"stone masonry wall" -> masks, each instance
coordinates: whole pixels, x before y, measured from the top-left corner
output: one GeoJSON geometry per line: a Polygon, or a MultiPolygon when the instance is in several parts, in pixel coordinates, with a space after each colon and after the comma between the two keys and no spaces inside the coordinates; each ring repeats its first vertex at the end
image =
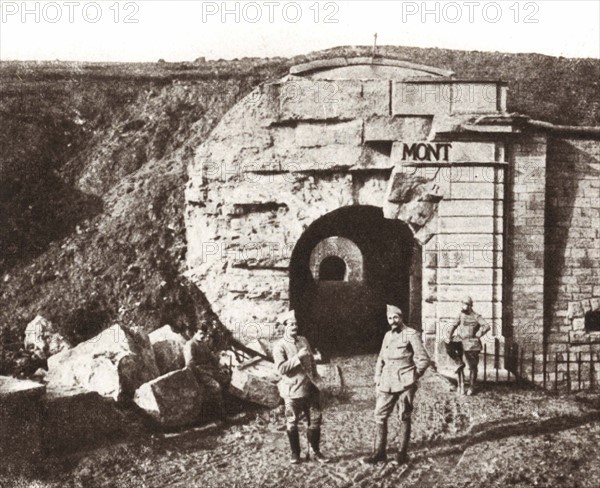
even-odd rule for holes
{"type": "Polygon", "coordinates": [[[544,135],[520,136],[511,147],[509,156],[508,199],[506,207],[507,213],[507,237],[510,244],[504,264],[506,276],[506,323],[513,340],[523,348],[539,347],[543,344],[544,326],[545,215],[546,189],[546,139],[544,135]]]}
{"type": "MultiPolygon", "coordinates": [[[[261,87],[239,103],[224,117],[205,144],[198,149],[186,193],[188,203],[187,216],[189,276],[203,289],[213,308],[226,326],[244,343],[256,336],[272,339],[277,335],[277,317],[289,307],[289,281],[288,268],[292,250],[305,229],[318,218],[341,207],[353,205],[381,205],[386,191],[391,165],[388,157],[363,144],[365,126],[379,117],[389,117],[389,84],[357,81],[339,81],[336,89],[346,94],[328,103],[316,103],[309,91],[316,85],[301,79],[288,85],[274,84],[261,87]],[[291,96],[297,88],[305,91],[303,96],[291,96]]],[[[410,125],[403,130],[407,138],[427,137],[428,120],[423,123],[410,125]]]]}
{"type": "MultiPolygon", "coordinates": [[[[585,332],[584,327],[584,314],[591,310],[600,310],[600,141],[555,137],[550,139],[548,147],[546,245],[546,270],[547,346],[550,359],[558,358],[564,360],[568,352],[572,361],[579,357],[584,363],[583,378],[588,381],[589,370],[585,363],[593,354],[597,358],[600,351],[600,332],[585,332]]],[[[564,363],[559,369],[565,370],[564,363]]]]}
{"type": "Polygon", "coordinates": [[[496,95],[504,93],[493,83],[461,83],[442,78],[416,82],[385,79],[340,79],[330,80],[291,77],[259,87],[227,113],[204,144],[199,147],[189,173],[186,216],[189,277],[199,285],[223,323],[245,343],[257,335],[273,339],[278,315],[289,307],[288,268],[292,250],[305,229],[318,218],[343,206],[368,205],[383,207],[385,218],[398,218],[412,227],[416,242],[423,246],[423,321],[430,340],[435,341],[444,322],[458,313],[462,294],[473,294],[479,312],[495,325],[502,320],[502,229],[505,160],[504,142],[494,142],[494,135],[444,139],[452,146],[451,156],[436,167],[411,167],[404,165],[402,144],[437,140],[439,134],[452,134],[465,120],[506,109],[496,95]]]}

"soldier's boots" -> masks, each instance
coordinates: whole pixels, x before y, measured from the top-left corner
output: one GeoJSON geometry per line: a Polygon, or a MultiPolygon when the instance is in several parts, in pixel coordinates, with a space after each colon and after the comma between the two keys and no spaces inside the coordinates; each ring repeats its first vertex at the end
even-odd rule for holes
{"type": "Polygon", "coordinates": [[[290,464],[300,464],[300,444],[299,433],[297,429],[293,429],[291,430],[287,430],[287,433],[291,451],[290,464]]]}
{"type": "Polygon", "coordinates": [[[329,459],[321,453],[320,449],[320,445],[321,431],[319,427],[315,429],[308,429],[307,434],[308,444],[309,446],[306,458],[310,460],[310,455],[311,451],[314,458],[320,463],[328,463],[329,459]]]}
{"type": "Polygon", "coordinates": [[[464,365],[457,369],[457,387],[458,393],[462,395],[463,394],[465,393],[464,386],[464,365]]]}
{"type": "Polygon", "coordinates": [[[477,372],[478,371],[474,370],[470,371],[470,384],[468,389],[466,393],[469,396],[474,395],[475,391],[475,386],[477,378],[477,372]]]}
{"type": "Polygon", "coordinates": [[[387,424],[383,424],[377,423],[376,428],[375,447],[374,451],[369,457],[363,458],[362,462],[366,464],[374,464],[387,461],[386,460],[387,428],[387,424]]]}
{"type": "Polygon", "coordinates": [[[408,462],[408,446],[410,438],[411,432],[411,420],[410,418],[401,422],[398,436],[400,441],[399,448],[396,456],[395,461],[400,465],[404,464],[408,462]]]}

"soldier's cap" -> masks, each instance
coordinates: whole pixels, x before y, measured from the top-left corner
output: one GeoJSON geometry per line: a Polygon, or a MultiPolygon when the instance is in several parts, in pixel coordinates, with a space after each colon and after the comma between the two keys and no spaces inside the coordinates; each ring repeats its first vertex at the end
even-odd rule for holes
{"type": "Polygon", "coordinates": [[[296,320],[295,313],[296,312],[292,309],[283,313],[279,316],[279,321],[284,324],[287,324],[288,321],[292,319],[292,320],[296,320]]]}
{"type": "Polygon", "coordinates": [[[469,296],[465,296],[462,301],[461,303],[469,305],[473,305],[473,301],[471,297],[469,296]]]}
{"type": "Polygon", "coordinates": [[[403,315],[402,310],[398,307],[397,306],[388,304],[387,307],[387,315],[396,314],[400,316],[402,316],[403,315]]]}

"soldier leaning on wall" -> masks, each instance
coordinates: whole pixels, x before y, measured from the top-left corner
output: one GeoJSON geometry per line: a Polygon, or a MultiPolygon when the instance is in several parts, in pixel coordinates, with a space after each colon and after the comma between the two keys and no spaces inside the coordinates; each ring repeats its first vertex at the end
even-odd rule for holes
{"type": "Polygon", "coordinates": [[[482,346],[480,338],[491,330],[490,326],[483,320],[482,316],[476,313],[473,309],[473,300],[467,295],[462,301],[462,308],[459,315],[455,321],[451,323],[444,341],[448,355],[455,363],[457,367],[455,372],[458,376],[459,390],[462,390],[462,377],[465,364],[462,357],[463,353],[469,369],[470,384],[466,394],[472,396],[475,392],[478,370],[479,356],[482,346]]]}

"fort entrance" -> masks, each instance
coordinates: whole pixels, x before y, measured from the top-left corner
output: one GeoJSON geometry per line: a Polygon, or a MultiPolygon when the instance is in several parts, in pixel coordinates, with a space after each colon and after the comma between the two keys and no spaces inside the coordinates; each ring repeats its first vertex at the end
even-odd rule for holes
{"type": "Polygon", "coordinates": [[[290,304],[297,312],[300,327],[311,343],[327,353],[377,352],[387,327],[385,303],[394,303],[405,310],[409,321],[411,297],[411,282],[410,277],[413,260],[413,236],[407,225],[399,221],[385,219],[381,207],[356,205],[338,209],[319,218],[308,227],[297,242],[290,259],[290,304]]]}
{"type": "MultiPolygon", "coordinates": [[[[503,350],[507,340],[527,350],[527,355],[570,350],[587,354],[600,348],[596,316],[585,313],[599,311],[600,290],[597,279],[598,145],[599,132],[593,128],[560,127],[507,111],[508,85],[499,80],[460,79],[448,70],[379,57],[323,59],[292,67],[281,79],[263,84],[237,103],[221,120],[206,141],[197,148],[186,191],[187,275],[203,292],[221,321],[244,343],[258,336],[273,341],[283,332],[278,316],[293,307],[305,332],[321,350],[345,353],[375,350],[386,329],[384,307],[386,301],[401,306],[410,325],[422,331],[425,346],[442,369],[448,361],[442,342],[448,324],[456,319],[462,296],[471,295],[477,312],[492,326],[488,347],[503,350]]],[[[543,376],[534,370],[536,383],[543,376]]]]}

